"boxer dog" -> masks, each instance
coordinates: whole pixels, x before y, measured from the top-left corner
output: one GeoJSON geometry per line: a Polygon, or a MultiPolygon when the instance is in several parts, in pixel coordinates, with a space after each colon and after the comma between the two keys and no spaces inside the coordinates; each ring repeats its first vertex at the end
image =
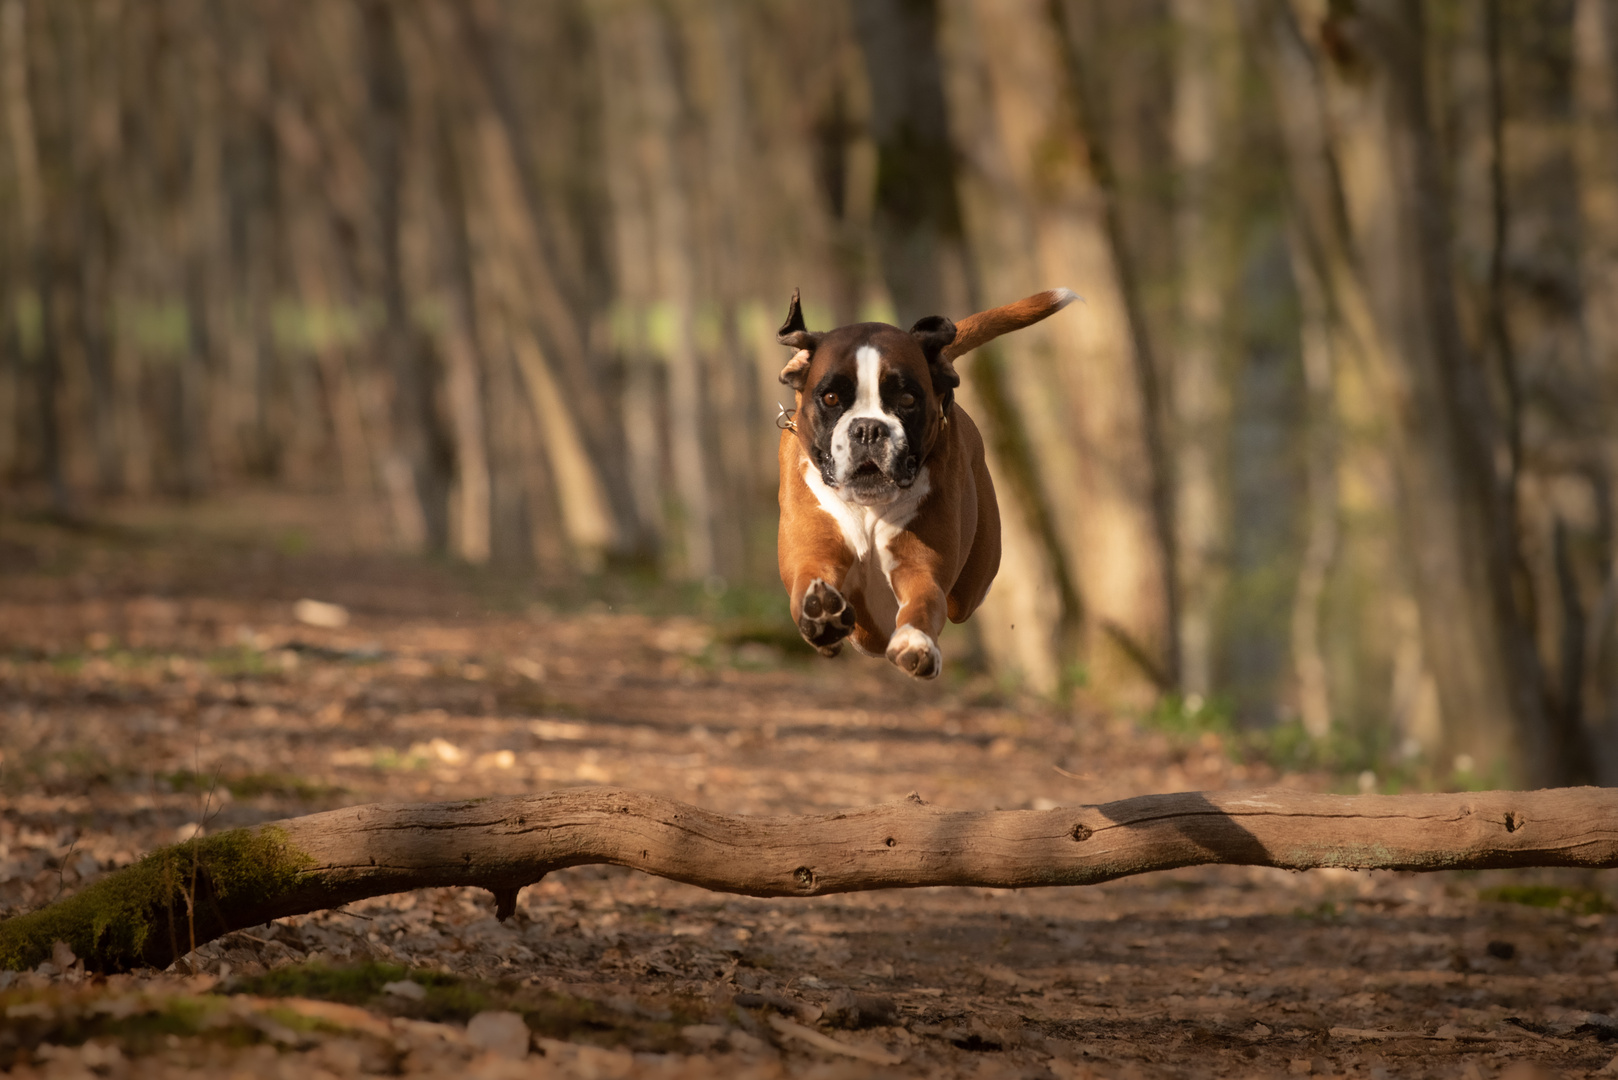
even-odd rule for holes
{"type": "Polygon", "coordinates": [[[796,409],[786,418],[779,446],[779,567],[795,623],[806,641],[827,656],[837,656],[846,637],[865,655],[885,657],[914,678],[934,679],[943,667],[937,640],[947,618],[962,623],[979,607],[998,569],[1001,551],[998,509],[981,434],[954,398],[956,358],[1005,333],[1039,321],[1076,299],[1071,291],[1057,288],[956,322],[939,315],[921,319],[908,332],[884,323],[859,323],[819,333],[806,330],[796,289],[777,341],[795,350],[779,379],[795,391],[796,409]]]}

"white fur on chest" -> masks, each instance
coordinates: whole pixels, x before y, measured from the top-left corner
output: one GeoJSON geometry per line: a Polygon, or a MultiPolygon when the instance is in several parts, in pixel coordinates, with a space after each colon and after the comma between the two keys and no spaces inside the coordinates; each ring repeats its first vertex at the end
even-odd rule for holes
{"type": "Polygon", "coordinates": [[[845,542],[856,558],[842,586],[844,592],[861,592],[872,617],[881,628],[891,633],[896,621],[899,604],[890,580],[895,561],[891,548],[893,541],[915,517],[922,502],[930,492],[929,468],[924,465],[909,488],[901,489],[893,501],[881,506],[850,504],[825,482],[811,461],[805,459],[802,464],[804,480],[819,504],[835,521],[845,542]]]}

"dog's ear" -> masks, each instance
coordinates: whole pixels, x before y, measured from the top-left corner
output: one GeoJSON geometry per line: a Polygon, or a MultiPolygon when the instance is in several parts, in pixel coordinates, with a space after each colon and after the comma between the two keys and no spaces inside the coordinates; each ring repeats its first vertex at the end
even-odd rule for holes
{"type": "Polygon", "coordinates": [[[797,390],[803,390],[812,354],[823,334],[808,332],[803,318],[800,301],[799,290],[794,288],[787,317],[777,333],[778,342],[797,350],[781,372],[779,378],[780,382],[797,390]]]}
{"type": "Polygon", "coordinates": [[[916,322],[910,331],[926,357],[932,378],[935,393],[942,398],[959,385],[961,380],[950,360],[942,353],[956,338],[957,328],[951,320],[942,316],[927,316],[916,322]]]}

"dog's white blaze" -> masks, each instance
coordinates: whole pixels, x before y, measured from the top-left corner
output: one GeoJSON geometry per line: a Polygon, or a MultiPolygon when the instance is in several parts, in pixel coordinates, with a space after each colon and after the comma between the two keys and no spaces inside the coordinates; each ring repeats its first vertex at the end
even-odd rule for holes
{"type": "Polygon", "coordinates": [[[851,413],[856,416],[881,416],[880,382],[881,355],[873,346],[860,346],[856,351],[857,375],[857,389],[855,406],[851,413]]]}
{"type": "Polygon", "coordinates": [[[902,459],[907,451],[907,442],[903,426],[895,416],[883,410],[880,394],[881,355],[874,347],[867,345],[856,349],[856,398],[851,408],[840,417],[831,437],[831,451],[838,483],[846,482],[853,469],[851,458],[852,447],[850,429],[854,421],[865,418],[879,419],[885,422],[897,459],[902,459]]]}
{"type": "Polygon", "coordinates": [[[873,618],[880,627],[893,628],[898,614],[898,602],[892,586],[891,575],[896,561],[891,549],[892,541],[914,518],[922,502],[930,492],[929,467],[923,466],[909,489],[899,489],[897,498],[881,507],[847,503],[835,489],[828,486],[810,460],[806,457],[802,461],[803,479],[819,504],[835,521],[843,538],[854,555],[855,561],[840,589],[845,595],[852,591],[861,591],[873,618]],[[879,580],[886,585],[885,589],[871,587],[879,580]]]}

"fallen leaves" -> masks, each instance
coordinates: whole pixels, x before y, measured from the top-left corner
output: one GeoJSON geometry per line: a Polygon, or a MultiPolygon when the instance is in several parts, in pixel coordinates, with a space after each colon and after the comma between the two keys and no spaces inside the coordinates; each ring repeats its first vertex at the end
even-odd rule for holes
{"type": "MultiPolygon", "coordinates": [[[[1535,908],[1476,895],[1516,879],[1191,870],[1082,890],[917,890],[788,903],[719,896],[611,868],[571,868],[524,890],[505,925],[481,889],[428,889],[238,932],[193,954],[177,973],[101,979],[64,954],[31,973],[0,972],[0,1065],[112,1076],[361,1074],[766,1080],[795,1075],[1092,1075],[1370,1073],[1384,1055],[1442,1056],[1447,1070],[1480,1079],[1534,1055],[1568,1074],[1618,1075],[1605,1016],[1547,1002],[1611,1011],[1618,918],[1592,901],[1535,908]],[[180,1045],[139,1034],[162,1021],[180,1045]],[[1488,943],[1508,941],[1514,957],[1491,955],[1488,943]]],[[[1142,733],[1125,718],[1066,712],[971,680],[915,686],[880,666],[740,649],[701,619],[612,612],[485,611],[457,584],[420,565],[277,563],[273,579],[256,579],[235,555],[214,578],[180,570],[159,581],[137,564],[91,582],[0,573],[0,906],[27,910],[193,827],[209,831],[353,803],[511,795],[603,777],[735,814],[804,813],[894,800],[915,789],[945,806],[1026,808],[1170,790],[1191,771],[1208,788],[1238,775],[1223,752],[1142,733]],[[292,597],[343,605],[350,622],[334,629],[292,619],[292,597]]],[[[1546,879],[1558,896],[1594,896],[1597,880],[1546,879]]],[[[1257,761],[1240,766],[1254,786],[1275,781],[1257,761]]]]}

